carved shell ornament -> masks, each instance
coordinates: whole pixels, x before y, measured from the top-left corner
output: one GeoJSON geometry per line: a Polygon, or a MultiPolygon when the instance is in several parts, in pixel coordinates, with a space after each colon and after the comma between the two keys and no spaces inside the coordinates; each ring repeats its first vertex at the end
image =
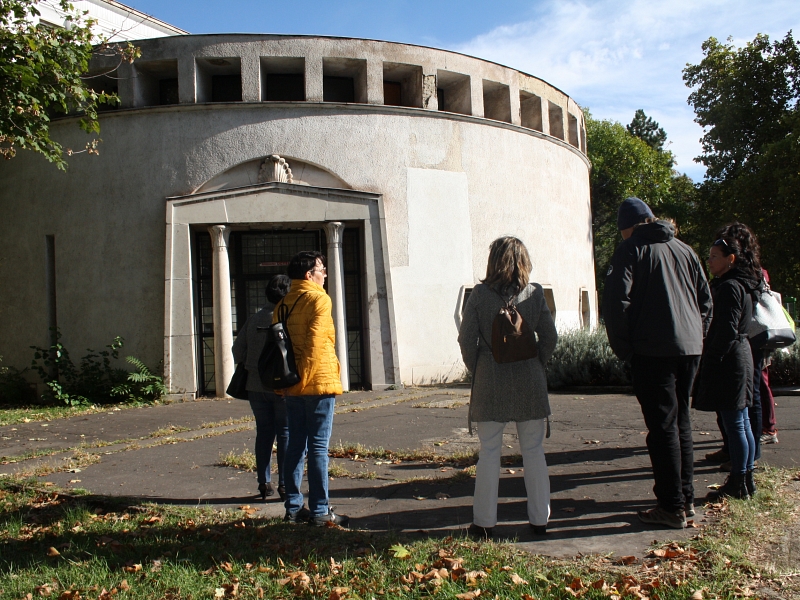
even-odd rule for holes
{"type": "Polygon", "coordinates": [[[259,183],[277,182],[288,183],[293,183],[292,171],[285,159],[277,155],[271,155],[266,158],[259,171],[258,178],[259,183]]]}

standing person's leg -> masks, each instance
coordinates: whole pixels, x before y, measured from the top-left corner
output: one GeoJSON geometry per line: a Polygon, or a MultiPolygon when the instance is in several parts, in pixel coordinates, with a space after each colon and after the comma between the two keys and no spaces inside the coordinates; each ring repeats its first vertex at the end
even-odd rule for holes
{"type": "Polygon", "coordinates": [[[275,428],[275,432],[277,443],[277,454],[276,458],[278,467],[278,489],[282,499],[285,499],[285,487],[286,477],[285,462],[289,436],[286,402],[284,398],[277,395],[273,395],[272,400],[272,407],[274,418],[275,428]]]}
{"type": "Polygon", "coordinates": [[[762,371],[761,386],[760,386],[762,405],[762,434],[768,437],[763,439],[761,443],[778,443],[776,421],[774,397],[769,382],[769,369],[767,365],[762,371]]]}
{"type": "MultiPolygon", "coordinates": [[[[265,393],[249,391],[248,395],[250,406],[256,421],[255,455],[257,480],[259,484],[265,486],[271,482],[270,462],[275,434],[274,422],[271,402],[265,393]]],[[[272,495],[273,491],[271,486],[266,486],[266,495],[272,495]]]]}
{"type": "Polygon", "coordinates": [[[737,498],[747,498],[748,494],[745,483],[745,479],[751,446],[748,440],[748,434],[752,435],[747,417],[747,407],[740,410],[724,410],[720,412],[729,441],[731,460],[731,472],[724,485],[716,491],[709,494],[709,499],[714,500],[727,496],[737,498]]]}
{"type": "MultiPolygon", "coordinates": [[[[309,500],[308,505],[312,518],[329,515],[328,485],[328,449],[332,426],[335,403],[335,395],[327,396],[303,396],[305,415],[308,437],[308,470],[309,500]]],[[[290,431],[290,448],[292,445],[292,432],[290,431]]]]}
{"type": "Polygon", "coordinates": [[[303,497],[300,491],[308,436],[306,425],[306,414],[304,397],[286,397],[286,403],[289,437],[284,466],[286,474],[286,497],[285,502],[286,514],[285,519],[293,519],[298,516],[303,508],[303,497]]]}
{"type": "Polygon", "coordinates": [[[480,442],[479,458],[476,468],[475,490],[473,500],[473,524],[486,529],[492,529],[497,523],[497,507],[503,431],[506,423],[483,421],[476,424],[477,431],[480,442]]]}
{"type": "Polygon", "coordinates": [[[640,404],[648,432],[646,440],[655,482],[653,490],[658,502],[658,507],[662,511],[643,511],[639,513],[640,518],[646,522],[655,522],[678,528],[685,527],[681,470],[682,460],[678,421],[678,402],[676,394],[676,358],[634,355],[631,362],[631,369],[634,391],[640,404]]]}
{"type": "Polygon", "coordinates": [[[543,441],[545,436],[546,420],[533,420],[516,423],[520,448],[523,460],[523,469],[527,498],[527,511],[530,524],[542,533],[547,524],[550,514],[550,483],[543,446],[543,441]]]}
{"type": "Polygon", "coordinates": [[[687,513],[693,513],[694,492],[693,479],[694,452],[693,447],[693,435],[690,408],[690,397],[695,377],[698,370],[700,360],[700,356],[685,356],[677,360],[678,367],[676,385],[676,395],[678,410],[678,415],[677,419],[680,443],[681,461],[681,482],[684,499],[684,508],[687,513]]]}

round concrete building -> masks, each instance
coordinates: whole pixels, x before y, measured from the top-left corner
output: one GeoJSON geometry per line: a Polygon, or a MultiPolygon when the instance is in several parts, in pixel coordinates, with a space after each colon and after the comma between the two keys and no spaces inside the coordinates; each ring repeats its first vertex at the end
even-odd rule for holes
{"type": "MultiPolygon", "coordinates": [[[[531,250],[533,280],[543,285],[558,328],[591,327],[596,321],[588,162],[582,111],[567,95],[540,79],[497,64],[456,53],[410,45],[358,39],[275,35],[196,35],[138,41],[142,58],[91,84],[120,94],[121,107],[102,113],[100,156],[72,156],[66,175],[34,153],[24,152],[0,165],[5,251],[0,263],[0,352],[6,365],[26,366],[31,358],[30,345],[50,345],[49,327],[57,326],[74,357],[87,347],[98,349],[119,334],[126,339],[125,351],[154,366],[161,360],[171,394],[190,396],[220,394],[233,370],[230,348],[239,326],[265,303],[264,285],[298,250],[318,249],[328,256],[328,292],[332,297],[344,385],[353,389],[453,381],[465,373],[456,340],[461,311],[473,285],[484,276],[490,241],[504,234],[519,236],[531,250]]],[[[52,136],[67,147],[82,148],[88,138],[70,117],[52,122],[52,136]]],[[[101,74],[114,65],[93,62],[92,73],[101,74]]]]}

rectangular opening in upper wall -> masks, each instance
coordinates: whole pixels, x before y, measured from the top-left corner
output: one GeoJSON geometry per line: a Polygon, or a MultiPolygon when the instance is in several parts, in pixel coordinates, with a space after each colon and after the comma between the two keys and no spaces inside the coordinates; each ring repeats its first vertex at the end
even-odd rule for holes
{"type": "Polygon", "coordinates": [[[301,57],[261,57],[260,61],[261,81],[261,101],[305,101],[305,59],[301,57]]]}
{"type": "Polygon", "coordinates": [[[520,90],[520,106],[521,126],[541,132],[543,131],[542,106],[542,102],[540,97],[526,91],[520,90]]]}
{"type": "MultiPolygon", "coordinates": [[[[86,86],[97,93],[114,94],[118,94],[118,79],[105,74],[94,76],[90,74],[84,81],[86,86]]],[[[98,112],[104,112],[118,109],[120,105],[119,103],[113,104],[98,104],[98,112]]]]}
{"type": "Polygon", "coordinates": [[[134,68],[136,73],[134,87],[134,106],[147,106],[170,105],[179,104],[178,85],[178,67],[177,60],[161,60],[157,61],[134,61],[134,68]]]}
{"type": "Polygon", "coordinates": [[[590,328],[591,324],[591,316],[589,298],[589,291],[585,288],[580,288],[580,304],[581,326],[586,329],[590,328]]]}
{"type": "Polygon", "coordinates": [[[241,59],[237,57],[222,57],[218,58],[196,58],[196,102],[229,102],[242,101],[241,59]]]}
{"type": "Polygon", "coordinates": [[[567,112],[568,120],[568,130],[569,138],[568,140],[570,144],[577,148],[579,147],[578,124],[578,119],[573,115],[567,112]]]}
{"type": "Polygon", "coordinates": [[[323,101],[332,102],[367,103],[367,77],[366,60],[347,58],[329,57],[323,59],[323,101]]]}
{"type": "Polygon", "coordinates": [[[487,80],[483,80],[484,117],[487,118],[510,123],[511,119],[510,94],[509,86],[504,84],[487,80]]]}
{"type": "Polygon", "coordinates": [[[419,66],[396,63],[383,62],[384,104],[389,105],[422,108],[422,68],[419,66]]]}
{"type": "Polygon", "coordinates": [[[437,82],[438,110],[468,115],[472,115],[471,98],[471,91],[470,76],[449,71],[437,70],[437,82]]]}
{"type": "Polygon", "coordinates": [[[549,117],[549,125],[550,127],[549,134],[554,137],[564,140],[565,138],[564,133],[563,112],[561,107],[549,101],[548,100],[549,111],[548,109],[549,117]]]}

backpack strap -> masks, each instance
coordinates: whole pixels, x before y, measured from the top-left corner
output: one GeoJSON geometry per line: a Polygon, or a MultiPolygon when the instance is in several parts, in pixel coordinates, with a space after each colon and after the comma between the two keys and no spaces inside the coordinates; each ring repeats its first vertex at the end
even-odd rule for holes
{"type": "Polygon", "coordinates": [[[304,296],[309,292],[305,292],[299,296],[292,306],[291,309],[287,309],[286,305],[284,302],[285,298],[281,299],[279,306],[275,309],[278,313],[278,320],[285,324],[300,300],[304,296]]]}

